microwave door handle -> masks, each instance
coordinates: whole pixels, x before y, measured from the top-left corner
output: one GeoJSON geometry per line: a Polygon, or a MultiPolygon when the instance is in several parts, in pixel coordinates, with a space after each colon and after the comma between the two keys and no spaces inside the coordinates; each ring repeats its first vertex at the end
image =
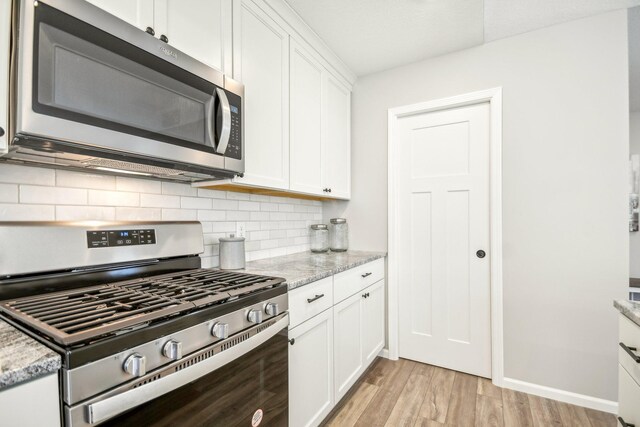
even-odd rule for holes
{"type": "Polygon", "coordinates": [[[220,101],[220,107],[218,107],[222,109],[222,127],[219,138],[218,143],[216,147],[216,152],[220,154],[224,154],[227,148],[230,136],[231,126],[231,114],[230,105],[228,99],[224,90],[220,88],[217,88],[216,91],[220,101]]]}

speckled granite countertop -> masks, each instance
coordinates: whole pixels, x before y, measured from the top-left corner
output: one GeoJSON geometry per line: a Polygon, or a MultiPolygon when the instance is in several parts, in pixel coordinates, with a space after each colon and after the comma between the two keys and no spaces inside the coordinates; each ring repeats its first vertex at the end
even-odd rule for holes
{"type": "Polygon", "coordinates": [[[640,326],[640,303],[632,301],[626,300],[614,300],[614,307],[616,308],[623,314],[628,318],[635,323],[640,326]]]}
{"type": "Polygon", "coordinates": [[[36,377],[57,371],[61,366],[61,359],[58,354],[15,328],[0,318],[0,389],[29,380],[36,377]]]}
{"type": "Polygon", "coordinates": [[[249,273],[286,278],[290,290],[372,261],[386,256],[386,253],[378,252],[348,251],[346,252],[332,252],[317,254],[305,252],[253,261],[247,263],[245,271],[249,273]]]}

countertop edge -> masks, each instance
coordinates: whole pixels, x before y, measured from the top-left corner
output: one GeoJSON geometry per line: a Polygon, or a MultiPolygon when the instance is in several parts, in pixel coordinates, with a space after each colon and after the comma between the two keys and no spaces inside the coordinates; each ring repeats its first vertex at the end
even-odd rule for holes
{"type": "Polygon", "coordinates": [[[365,258],[332,268],[328,270],[315,274],[306,278],[290,282],[287,282],[289,291],[303,286],[310,283],[332,276],[339,273],[382,258],[386,258],[386,253],[371,253],[371,255],[365,258]]]}
{"type": "Polygon", "coordinates": [[[626,300],[614,300],[613,304],[616,309],[627,318],[635,323],[640,327],[640,303],[635,302],[626,300]]]}

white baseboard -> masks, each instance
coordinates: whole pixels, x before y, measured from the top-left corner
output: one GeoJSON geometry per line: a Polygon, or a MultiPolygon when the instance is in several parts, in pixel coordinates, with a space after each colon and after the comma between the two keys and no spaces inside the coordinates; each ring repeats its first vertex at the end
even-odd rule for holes
{"type": "Polygon", "coordinates": [[[618,406],[617,402],[594,397],[567,391],[531,383],[509,378],[504,378],[502,382],[503,387],[514,390],[563,402],[575,405],[589,408],[614,414],[617,414],[618,406]]]}
{"type": "Polygon", "coordinates": [[[387,348],[383,348],[379,353],[378,356],[384,358],[389,359],[389,350],[387,348]]]}

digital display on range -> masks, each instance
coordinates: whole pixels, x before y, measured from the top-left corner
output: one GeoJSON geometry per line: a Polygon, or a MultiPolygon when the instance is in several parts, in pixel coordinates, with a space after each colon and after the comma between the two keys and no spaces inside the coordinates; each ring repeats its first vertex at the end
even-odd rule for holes
{"type": "Polygon", "coordinates": [[[154,229],[139,229],[137,230],[109,230],[87,231],[87,240],[88,248],[117,247],[139,245],[156,244],[156,237],[154,229]]]}

